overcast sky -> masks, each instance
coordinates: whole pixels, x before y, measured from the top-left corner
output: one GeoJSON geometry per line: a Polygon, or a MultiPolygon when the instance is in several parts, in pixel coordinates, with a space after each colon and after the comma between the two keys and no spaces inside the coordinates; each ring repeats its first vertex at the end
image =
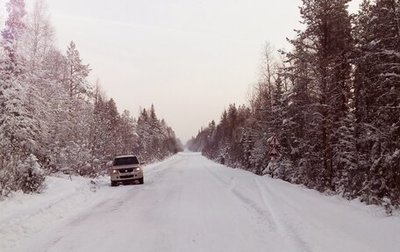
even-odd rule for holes
{"type": "Polygon", "coordinates": [[[89,63],[93,70],[90,78],[93,82],[98,78],[108,96],[114,98],[120,111],[128,108],[136,118],[140,107],[148,107],[154,103],[158,116],[166,120],[184,142],[197,133],[198,129],[214,119],[218,121],[221,113],[231,103],[241,104],[246,103],[251,86],[257,81],[258,71],[262,56],[263,46],[267,41],[277,49],[288,47],[286,37],[292,38],[294,34],[293,29],[299,28],[299,10],[300,0],[122,0],[47,0],[48,5],[57,36],[57,44],[63,51],[71,40],[75,41],[85,63],[89,63]]]}

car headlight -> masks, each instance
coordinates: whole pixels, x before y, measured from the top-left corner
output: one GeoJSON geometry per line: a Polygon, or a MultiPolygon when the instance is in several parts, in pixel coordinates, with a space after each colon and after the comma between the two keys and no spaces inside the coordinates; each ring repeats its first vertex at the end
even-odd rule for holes
{"type": "Polygon", "coordinates": [[[118,171],[114,169],[115,170],[112,170],[113,175],[114,174],[118,173],[118,171]]]}
{"type": "Polygon", "coordinates": [[[136,171],[140,171],[142,169],[138,167],[137,169],[136,167],[136,171]]]}

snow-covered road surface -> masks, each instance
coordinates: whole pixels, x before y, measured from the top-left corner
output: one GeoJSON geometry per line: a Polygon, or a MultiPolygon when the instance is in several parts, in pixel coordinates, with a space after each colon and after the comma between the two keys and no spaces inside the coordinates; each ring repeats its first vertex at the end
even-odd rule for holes
{"type": "Polygon", "coordinates": [[[110,187],[107,180],[98,180],[96,186],[90,185],[86,179],[74,178],[72,182],[62,178],[53,178],[48,181],[48,189],[42,195],[28,196],[18,195],[14,198],[0,203],[0,251],[162,251],[203,252],[242,251],[329,252],[358,252],[400,251],[400,216],[386,217],[379,207],[365,206],[356,202],[349,202],[338,197],[327,197],[317,192],[266,177],[260,177],[242,170],[228,168],[214,163],[196,153],[181,153],[157,165],[151,165],[145,168],[145,185],[110,187]]]}

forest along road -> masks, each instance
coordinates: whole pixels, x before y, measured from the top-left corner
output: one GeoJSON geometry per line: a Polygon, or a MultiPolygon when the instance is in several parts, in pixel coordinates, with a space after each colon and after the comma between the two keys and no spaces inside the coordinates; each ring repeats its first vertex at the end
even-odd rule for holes
{"type": "Polygon", "coordinates": [[[356,202],[349,202],[338,197],[324,196],[317,192],[266,177],[260,177],[242,170],[229,168],[215,163],[196,153],[181,153],[166,161],[145,170],[145,185],[121,186],[107,189],[112,196],[106,197],[99,203],[60,223],[54,222],[50,227],[40,231],[21,243],[17,251],[183,251],[213,251],[217,252],[226,251],[283,251],[287,252],[306,251],[337,252],[344,251],[361,252],[394,251],[400,247],[400,216],[385,217],[377,207],[368,207],[356,202]]]}

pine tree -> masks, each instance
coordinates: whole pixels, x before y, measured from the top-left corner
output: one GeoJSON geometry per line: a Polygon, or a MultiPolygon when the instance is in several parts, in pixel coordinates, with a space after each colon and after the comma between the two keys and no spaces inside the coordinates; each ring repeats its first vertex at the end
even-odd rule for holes
{"type": "Polygon", "coordinates": [[[41,172],[41,166],[37,161],[36,156],[41,148],[39,139],[40,131],[38,121],[34,118],[28,105],[27,82],[27,78],[24,72],[25,61],[19,53],[19,46],[20,40],[24,32],[25,26],[22,20],[25,14],[24,5],[24,1],[14,0],[10,0],[7,5],[8,17],[5,28],[2,32],[1,46],[5,53],[1,59],[0,74],[0,196],[5,195],[11,190],[16,190],[21,189],[27,192],[39,190],[44,178],[41,172]]]}
{"type": "Polygon", "coordinates": [[[369,203],[380,203],[384,199],[395,206],[400,204],[400,127],[400,89],[399,85],[400,65],[400,2],[395,0],[379,0],[372,4],[368,1],[364,1],[361,10],[356,19],[355,34],[357,41],[357,57],[355,61],[356,68],[355,83],[356,119],[357,125],[356,132],[359,140],[356,148],[360,154],[360,162],[359,171],[366,173],[367,177],[362,189],[362,197],[369,203]]]}
{"type": "Polygon", "coordinates": [[[283,73],[286,78],[290,80],[291,88],[288,94],[288,104],[285,115],[285,127],[287,151],[286,155],[296,168],[291,181],[297,183],[301,183],[314,188],[315,184],[308,179],[315,177],[317,173],[315,169],[311,166],[311,162],[314,157],[312,149],[312,138],[315,134],[315,124],[312,118],[315,100],[312,89],[315,85],[313,76],[312,61],[313,57],[311,52],[307,48],[304,36],[299,32],[297,38],[290,41],[294,47],[293,52],[285,53],[288,65],[284,68],[283,73]]]}
{"type": "Polygon", "coordinates": [[[62,85],[59,89],[60,95],[61,110],[56,119],[57,123],[54,130],[56,135],[57,143],[54,147],[54,162],[58,169],[70,169],[77,173],[83,174],[90,166],[91,161],[90,146],[90,132],[93,109],[89,99],[89,94],[90,86],[87,80],[90,70],[87,65],[83,64],[75,45],[72,41],[67,50],[67,55],[62,63],[63,67],[61,70],[62,78],[62,85]]]}
{"type": "MultiPolygon", "coordinates": [[[[334,178],[337,168],[334,164],[341,161],[335,160],[334,153],[335,146],[339,143],[338,129],[349,111],[348,102],[351,87],[350,74],[351,69],[349,59],[352,49],[351,25],[349,15],[346,9],[348,0],[323,1],[309,0],[303,0],[303,6],[300,8],[304,24],[307,26],[303,32],[299,32],[298,37],[293,43],[298,53],[302,53],[298,57],[302,61],[306,61],[305,66],[309,69],[308,74],[307,88],[312,98],[308,110],[312,117],[308,119],[316,128],[315,133],[311,134],[308,142],[312,150],[308,159],[312,167],[320,167],[317,187],[321,190],[329,189],[335,190],[334,178]]],[[[316,174],[306,175],[311,178],[316,174]]],[[[288,55],[289,59],[297,57],[288,55]]]]}
{"type": "Polygon", "coordinates": [[[7,10],[8,16],[6,21],[5,26],[1,33],[2,36],[1,45],[4,52],[4,57],[5,57],[2,61],[1,70],[2,68],[2,77],[6,78],[10,78],[9,74],[10,75],[15,75],[21,72],[21,69],[17,67],[19,67],[19,63],[20,57],[18,57],[18,53],[20,40],[24,33],[26,27],[23,19],[26,14],[25,8],[25,4],[24,0],[10,0],[7,3],[7,10]]]}
{"type": "Polygon", "coordinates": [[[67,70],[65,78],[65,84],[68,88],[69,94],[71,99],[75,97],[80,94],[86,94],[90,91],[89,86],[86,79],[90,73],[89,65],[83,65],[81,57],[80,59],[80,54],[76,47],[75,42],[71,41],[67,49],[66,56],[66,70],[67,70]]]}
{"type": "Polygon", "coordinates": [[[137,147],[137,153],[141,156],[144,161],[150,162],[156,160],[160,160],[168,156],[176,153],[182,150],[181,146],[175,136],[175,134],[170,127],[169,128],[164,120],[159,120],[157,117],[154,106],[152,105],[149,111],[145,109],[141,110],[136,125],[136,131],[138,139],[137,147]]]}

